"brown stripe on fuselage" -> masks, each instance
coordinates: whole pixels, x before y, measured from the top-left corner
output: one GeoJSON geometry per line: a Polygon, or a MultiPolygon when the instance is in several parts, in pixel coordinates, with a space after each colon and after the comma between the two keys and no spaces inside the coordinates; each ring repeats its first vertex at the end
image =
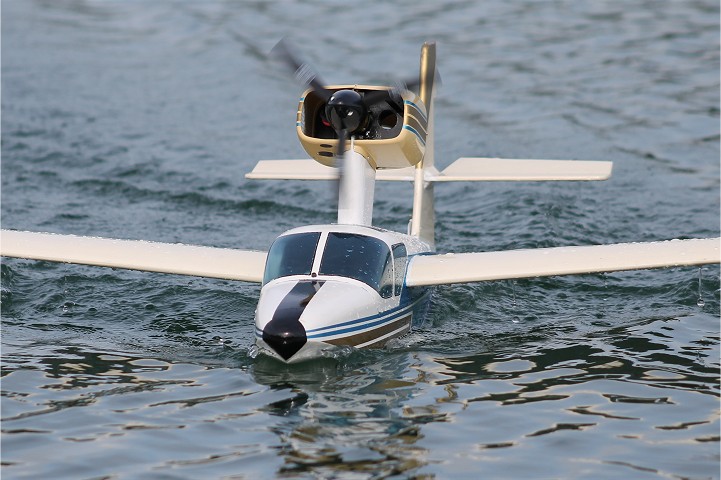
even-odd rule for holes
{"type": "Polygon", "coordinates": [[[411,314],[391,323],[369,331],[346,337],[328,340],[323,342],[338,346],[355,346],[372,341],[395,330],[401,328],[405,323],[407,328],[395,335],[384,339],[369,346],[377,347],[381,347],[390,340],[406,333],[410,330],[411,314]]]}

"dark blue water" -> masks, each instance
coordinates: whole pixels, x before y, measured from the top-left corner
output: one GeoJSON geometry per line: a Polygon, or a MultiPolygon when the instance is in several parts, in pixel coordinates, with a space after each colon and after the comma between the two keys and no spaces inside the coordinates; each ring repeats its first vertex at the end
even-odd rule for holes
{"type": "MultiPolygon", "coordinates": [[[[265,54],[286,34],[331,83],[382,82],[416,73],[421,42],[436,39],[443,85],[436,102],[436,163],[442,168],[459,156],[614,160],[614,178],[598,183],[452,184],[436,186],[439,251],[470,251],[719,236],[719,4],[713,1],[253,2],[4,1],[2,5],[2,228],[264,249],[286,228],[335,220],[333,188],[323,183],[246,181],[243,176],[260,159],[304,157],[293,128],[300,89],[265,54]]],[[[19,260],[2,259],[2,476],[11,478],[719,478],[719,266],[450,286],[437,289],[426,326],[384,350],[358,352],[338,360],[287,367],[250,356],[257,285],[19,260]]],[[[376,192],[375,223],[404,231],[411,211],[411,185],[381,185],[376,192]]]]}

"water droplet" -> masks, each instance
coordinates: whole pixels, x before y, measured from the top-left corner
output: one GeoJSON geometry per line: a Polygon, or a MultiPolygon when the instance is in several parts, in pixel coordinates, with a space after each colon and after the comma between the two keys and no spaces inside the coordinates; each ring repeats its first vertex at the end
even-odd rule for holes
{"type": "Polygon", "coordinates": [[[248,355],[251,359],[255,359],[258,355],[260,351],[260,350],[258,346],[254,344],[255,345],[250,346],[248,350],[248,355]]]}
{"type": "Polygon", "coordinates": [[[706,306],[705,305],[705,302],[702,297],[697,300],[697,306],[702,307],[706,306]]]}

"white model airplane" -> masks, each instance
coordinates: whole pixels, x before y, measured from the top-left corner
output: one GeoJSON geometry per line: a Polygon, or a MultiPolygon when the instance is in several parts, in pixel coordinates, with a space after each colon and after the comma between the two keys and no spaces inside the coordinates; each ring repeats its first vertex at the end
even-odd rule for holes
{"type": "Polygon", "coordinates": [[[296,125],[301,144],[313,160],[262,160],[246,177],[252,179],[338,180],[339,187],[337,224],[298,227],[280,235],[266,252],[2,230],[0,254],[4,256],[255,282],[263,284],[255,316],[255,342],[261,352],[289,363],[326,355],[339,346],[380,347],[422,322],[433,285],[716,263],[720,263],[719,238],[456,254],[434,254],[434,183],[452,181],[481,181],[604,180],[611,176],[612,162],[598,161],[516,160],[462,157],[440,172],[433,165],[433,87],[435,80],[435,45],[427,42],[422,49],[418,96],[405,87],[347,85],[325,86],[307,65],[299,62],[282,40],[274,50],[310,88],[300,98],[296,125]],[[372,227],[374,181],[413,181],[413,210],[407,234],[372,227]]]}

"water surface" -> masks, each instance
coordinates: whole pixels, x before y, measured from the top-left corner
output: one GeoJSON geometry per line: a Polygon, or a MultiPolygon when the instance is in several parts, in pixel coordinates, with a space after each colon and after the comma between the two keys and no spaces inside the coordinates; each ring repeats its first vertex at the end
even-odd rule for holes
{"type": "MultiPolygon", "coordinates": [[[[246,181],[243,176],[260,159],[304,157],[293,128],[299,88],[265,55],[283,34],[293,40],[330,83],[384,81],[416,73],[421,42],[436,39],[443,85],[436,102],[436,162],[441,168],[460,156],[614,160],[614,178],[600,183],[454,184],[436,186],[439,251],[470,251],[719,236],[719,5],[712,1],[476,2],[238,2],[3,1],[2,30],[2,228],[261,249],[287,228],[334,221],[333,188],[323,183],[246,181]]],[[[5,259],[2,266],[2,475],[8,478],[719,478],[719,270],[717,266],[450,286],[437,289],[426,326],[383,350],[356,352],[342,358],[290,367],[249,356],[258,286],[224,281],[5,259]]],[[[374,221],[382,227],[405,231],[411,209],[410,185],[378,185],[374,221]]]]}

